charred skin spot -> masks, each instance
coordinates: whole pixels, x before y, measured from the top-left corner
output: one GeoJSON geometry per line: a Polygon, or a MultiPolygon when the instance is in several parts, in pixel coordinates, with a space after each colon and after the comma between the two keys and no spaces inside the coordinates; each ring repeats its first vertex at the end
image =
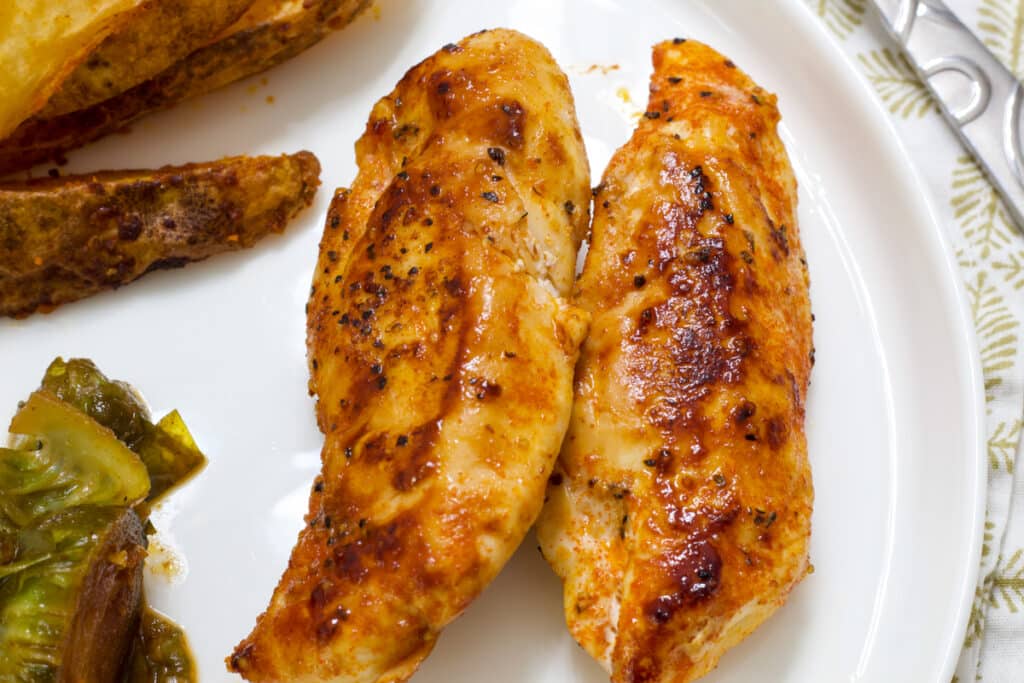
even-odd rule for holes
{"type": "Polygon", "coordinates": [[[502,393],[502,386],[496,382],[480,377],[469,379],[467,384],[470,392],[474,398],[480,401],[492,400],[500,397],[502,393]]]}
{"type": "Polygon", "coordinates": [[[243,672],[249,669],[253,659],[253,653],[254,647],[253,643],[249,642],[237,649],[230,657],[230,665],[232,670],[236,672],[243,672]]]}
{"type": "Polygon", "coordinates": [[[788,440],[789,434],[789,428],[786,422],[782,417],[774,416],[767,421],[765,431],[765,437],[769,445],[773,450],[777,450],[783,446],[788,440]]]}
{"type": "Polygon", "coordinates": [[[526,110],[518,101],[512,100],[497,104],[490,118],[490,134],[494,140],[510,148],[518,150],[524,146],[524,134],[526,122],[526,110]]]}
{"type": "MultiPolygon", "coordinates": [[[[404,557],[416,551],[412,548],[407,548],[405,538],[412,540],[413,521],[404,516],[378,526],[361,519],[358,529],[359,537],[355,540],[340,546],[332,554],[331,568],[338,579],[359,584],[369,575],[371,567],[379,571],[389,572],[398,570],[404,557]]],[[[350,519],[349,526],[353,526],[350,519]]]]}
{"type": "Polygon", "coordinates": [[[336,633],[341,623],[347,620],[350,614],[349,610],[339,606],[334,611],[332,615],[317,625],[316,630],[316,637],[319,644],[323,645],[330,641],[336,633]]]}
{"type": "Polygon", "coordinates": [[[649,604],[645,611],[649,620],[658,625],[666,624],[680,608],[691,606],[706,600],[714,594],[720,585],[722,565],[721,557],[713,545],[707,540],[698,540],[677,551],[669,551],[662,556],[659,564],[670,586],[670,591],[658,597],[649,604]]]}
{"type": "Polygon", "coordinates": [[[746,425],[749,421],[756,413],[757,408],[753,402],[745,400],[733,410],[733,417],[737,425],[746,425]]]}
{"type": "Polygon", "coordinates": [[[189,263],[190,259],[186,257],[168,257],[155,261],[147,267],[146,272],[151,272],[159,270],[175,269],[183,267],[189,263]]]}
{"type": "Polygon", "coordinates": [[[143,229],[143,224],[141,219],[138,215],[132,214],[121,219],[118,223],[118,238],[122,241],[132,242],[138,240],[142,233],[143,229]]]}
{"type": "Polygon", "coordinates": [[[309,600],[309,609],[315,614],[320,614],[330,602],[336,593],[331,582],[325,579],[320,581],[312,591],[309,600]]]}
{"type": "MultiPolygon", "coordinates": [[[[787,227],[784,225],[777,227],[769,220],[770,234],[774,242],[783,255],[789,257],[790,251],[787,227]]],[[[781,256],[773,252],[776,260],[781,260],[781,256]]]]}
{"type": "Polygon", "coordinates": [[[446,69],[442,69],[431,74],[427,77],[425,86],[431,111],[435,117],[442,120],[453,117],[467,107],[472,96],[472,80],[464,71],[453,71],[446,69]]]}

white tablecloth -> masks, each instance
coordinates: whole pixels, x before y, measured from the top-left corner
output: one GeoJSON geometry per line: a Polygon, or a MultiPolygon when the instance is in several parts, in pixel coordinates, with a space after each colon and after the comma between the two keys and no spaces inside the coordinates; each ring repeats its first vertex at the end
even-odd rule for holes
{"type": "MultiPolygon", "coordinates": [[[[889,39],[868,0],[806,0],[865,76],[888,108],[934,198],[934,203],[954,245],[974,316],[985,379],[989,468],[988,499],[980,577],[955,681],[1024,682],[1024,463],[1017,469],[1024,410],[1024,242],[994,191],[948,127],[905,58],[889,39]]],[[[948,4],[1018,76],[1024,78],[1024,0],[946,0],[948,4]]]]}

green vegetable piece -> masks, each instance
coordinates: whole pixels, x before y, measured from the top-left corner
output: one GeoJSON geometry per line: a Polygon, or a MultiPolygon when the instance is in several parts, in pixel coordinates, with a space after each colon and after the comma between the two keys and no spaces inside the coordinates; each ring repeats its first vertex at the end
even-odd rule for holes
{"type": "Polygon", "coordinates": [[[178,411],[172,411],[149,429],[147,433],[138,443],[135,449],[148,470],[151,484],[150,492],[146,502],[149,506],[155,503],[173,488],[184,481],[204,466],[206,461],[205,457],[198,448],[178,411]]]}
{"type": "Polygon", "coordinates": [[[85,413],[104,426],[112,430],[119,439],[132,448],[148,433],[152,425],[148,409],[130,386],[124,383],[110,380],[89,359],[72,359],[66,362],[58,357],[48,367],[42,381],[41,388],[55,395],[62,400],[85,413]]]}
{"type": "MultiPolygon", "coordinates": [[[[44,545],[43,557],[0,579],[0,676],[0,681],[37,682],[114,681],[128,650],[141,603],[142,577],[145,538],[139,518],[131,509],[115,507],[77,507],[49,516],[20,533],[27,545],[44,545]]],[[[18,549],[28,554],[39,553],[41,549],[18,549]]]]}
{"type": "Polygon", "coordinates": [[[89,359],[73,359],[65,361],[58,357],[48,368],[42,382],[42,388],[49,391],[113,431],[116,436],[140,456],[150,474],[151,490],[146,502],[152,505],[171,489],[199,470],[205,463],[205,457],[198,448],[179,414],[175,410],[155,425],[151,422],[148,410],[131,387],[124,383],[108,379],[89,359]]]}
{"type": "Polygon", "coordinates": [[[197,678],[186,636],[179,626],[147,606],[143,611],[123,683],[194,683],[197,678]]]}
{"type": "Polygon", "coordinates": [[[115,437],[111,431],[48,392],[36,391],[13,418],[9,429],[12,433],[26,436],[22,448],[0,448],[0,509],[16,526],[24,526],[47,514],[79,505],[132,505],[146,498],[150,487],[148,472],[140,458],[115,437]]]}

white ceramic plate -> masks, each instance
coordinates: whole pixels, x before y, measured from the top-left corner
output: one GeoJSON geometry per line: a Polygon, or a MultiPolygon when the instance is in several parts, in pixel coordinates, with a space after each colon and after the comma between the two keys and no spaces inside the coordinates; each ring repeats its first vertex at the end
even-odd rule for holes
{"type": "MultiPolygon", "coordinates": [[[[314,150],[322,160],[324,185],[315,204],[283,237],[269,239],[253,250],[146,277],[137,284],[23,322],[0,322],[0,405],[13,411],[55,355],[92,357],[109,374],[140,386],[157,413],[178,406],[211,461],[207,469],[160,510],[154,521],[178,571],[147,578],[152,601],[187,627],[204,681],[228,680],[222,661],[267,603],[300,526],[321,443],[306,390],[303,310],[326,206],[333,188],[354,178],[353,145],[375,100],[389,91],[405,70],[443,44],[483,27],[511,26],[543,40],[571,76],[596,182],[612,150],[625,141],[646,98],[651,43],[681,34],[713,44],[780,96],[785,137],[801,183],[801,225],[811,269],[817,360],[808,406],[808,437],[817,493],[812,554],[816,568],[777,615],[727,657],[708,682],[948,681],[960,648],[975,578],[982,496],[982,396],[973,340],[947,247],[900,146],[865,84],[799,0],[654,2],[619,0],[511,0],[507,2],[380,0],[380,8],[300,57],[267,74],[150,118],[71,157],[70,170],[135,167],[211,159],[228,154],[314,150]]],[[[420,683],[596,683],[607,680],[563,629],[559,584],[538,555],[531,535],[496,582],[446,633],[416,679],[420,683]]]]}

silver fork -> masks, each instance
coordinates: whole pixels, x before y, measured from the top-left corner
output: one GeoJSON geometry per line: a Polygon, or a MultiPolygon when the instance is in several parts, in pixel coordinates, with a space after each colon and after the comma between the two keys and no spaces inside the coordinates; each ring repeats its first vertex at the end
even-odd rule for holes
{"type": "Polygon", "coordinates": [[[1019,230],[1024,231],[1024,144],[1022,140],[1022,109],[1024,105],[1024,86],[957,17],[941,0],[874,0],[887,28],[906,53],[925,84],[929,87],[944,116],[984,170],[1003,199],[1019,230]]]}

